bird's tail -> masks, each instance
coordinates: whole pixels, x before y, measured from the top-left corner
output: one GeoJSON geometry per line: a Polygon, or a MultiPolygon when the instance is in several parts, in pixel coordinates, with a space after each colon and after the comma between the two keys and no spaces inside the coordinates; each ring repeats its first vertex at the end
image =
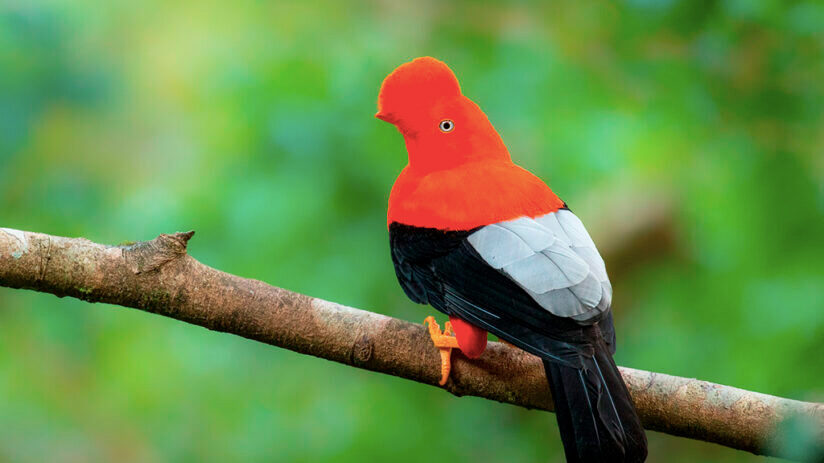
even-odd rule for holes
{"type": "Polygon", "coordinates": [[[567,460],[572,463],[609,462],[643,462],[647,455],[647,440],[626,386],[607,346],[603,341],[598,341],[593,358],[585,358],[583,370],[543,360],[555,406],[557,420],[567,460]]]}

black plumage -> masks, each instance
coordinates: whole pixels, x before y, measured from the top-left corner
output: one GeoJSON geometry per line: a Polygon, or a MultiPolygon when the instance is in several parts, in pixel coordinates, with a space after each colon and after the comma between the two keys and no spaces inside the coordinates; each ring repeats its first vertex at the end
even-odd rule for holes
{"type": "Polygon", "coordinates": [[[568,462],[641,462],[646,458],[646,438],[626,387],[612,358],[615,348],[615,334],[610,310],[585,323],[554,315],[542,307],[519,286],[504,274],[488,265],[466,239],[476,230],[448,231],[391,223],[389,229],[391,253],[398,279],[405,293],[415,302],[430,305],[448,315],[460,318],[542,358],[555,403],[558,423],[568,462]]]}

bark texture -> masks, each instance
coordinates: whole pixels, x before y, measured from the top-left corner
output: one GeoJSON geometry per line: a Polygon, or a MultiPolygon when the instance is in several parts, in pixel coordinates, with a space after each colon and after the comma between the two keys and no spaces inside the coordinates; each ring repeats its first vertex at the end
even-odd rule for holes
{"type": "MultiPolygon", "coordinates": [[[[186,253],[187,242],[195,232],[161,235],[151,241],[122,246],[100,245],[81,238],[67,238],[0,228],[0,286],[33,290],[86,300],[131,307],[299,352],[436,386],[440,377],[440,357],[423,326],[295,293],[255,280],[234,276],[203,265],[186,253]]],[[[697,380],[626,368],[620,368],[646,429],[715,443],[763,455],[796,456],[779,430],[784,421],[799,418],[811,422],[819,445],[824,446],[824,404],[795,401],[697,380]]],[[[444,388],[456,396],[471,395],[526,407],[551,411],[553,407],[540,359],[498,343],[492,343],[478,360],[469,360],[455,350],[451,376],[444,388]]]]}

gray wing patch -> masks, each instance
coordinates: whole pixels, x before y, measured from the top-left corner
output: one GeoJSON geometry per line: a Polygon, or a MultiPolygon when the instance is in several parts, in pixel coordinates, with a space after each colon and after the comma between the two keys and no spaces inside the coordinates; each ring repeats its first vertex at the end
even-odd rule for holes
{"type": "Polygon", "coordinates": [[[596,248],[592,247],[584,247],[572,246],[571,249],[587,263],[591,272],[592,272],[599,281],[608,281],[608,278],[604,262],[596,248]]]}
{"type": "Polygon", "coordinates": [[[541,306],[557,316],[569,317],[584,322],[609,309],[611,303],[612,289],[607,276],[604,263],[593,242],[580,220],[568,210],[560,210],[534,219],[525,217],[483,227],[469,236],[468,241],[478,253],[489,265],[503,273],[522,288],[541,306]]]}
{"type": "Polygon", "coordinates": [[[469,236],[468,240],[490,266],[496,269],[500,269],[505,266],[522,260],[530,256],[534,255],[534,251],[530,248],[528,244],[516,234],[504,227],[498,224],[493,224],[482,228],[469,236]]]}
{"type": "Polygon", "coordinates": [[[535,221],[549,229],[561,240],[571,246],[582,247],[590,247],[595,248],[595,245],[585,228],[582,222],[569,210],[562,209],[555,212],[536,218],[535,221]]]}
{"type": "Polygon", "coordinates": [[[503,271],[512,279],[525,288],[536,293],[544,293],[552,290],[571,287],[584,281],[589,274],[588,264],[567,247],[557,244],[548,248],[534,253],[532,255],[503,267],[503,271]]]}

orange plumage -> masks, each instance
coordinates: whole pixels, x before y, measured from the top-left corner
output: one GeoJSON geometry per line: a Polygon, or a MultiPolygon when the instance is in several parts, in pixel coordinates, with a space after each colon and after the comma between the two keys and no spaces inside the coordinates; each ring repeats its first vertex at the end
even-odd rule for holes
{"type": "Polygon", "coordinates": [[[407,147],[409,162],[395,182],[389,200],[388,223],[396,222],[409,225],[448,230],[465,230],[523,216],[534,217],[558,210],[564,204],[544,182],[526,170],[514,164],[504,143],[482,110],[461,92],[457,79],[447,65],[433,58],[426,57],[416,59],[397,68],[383,81],[378,100],[379,110],[376,117],[396,125],[403,136],[407,147]],[[444,132],[440,124],[446,120],[452,124],[451,130],[444,132]]]}

